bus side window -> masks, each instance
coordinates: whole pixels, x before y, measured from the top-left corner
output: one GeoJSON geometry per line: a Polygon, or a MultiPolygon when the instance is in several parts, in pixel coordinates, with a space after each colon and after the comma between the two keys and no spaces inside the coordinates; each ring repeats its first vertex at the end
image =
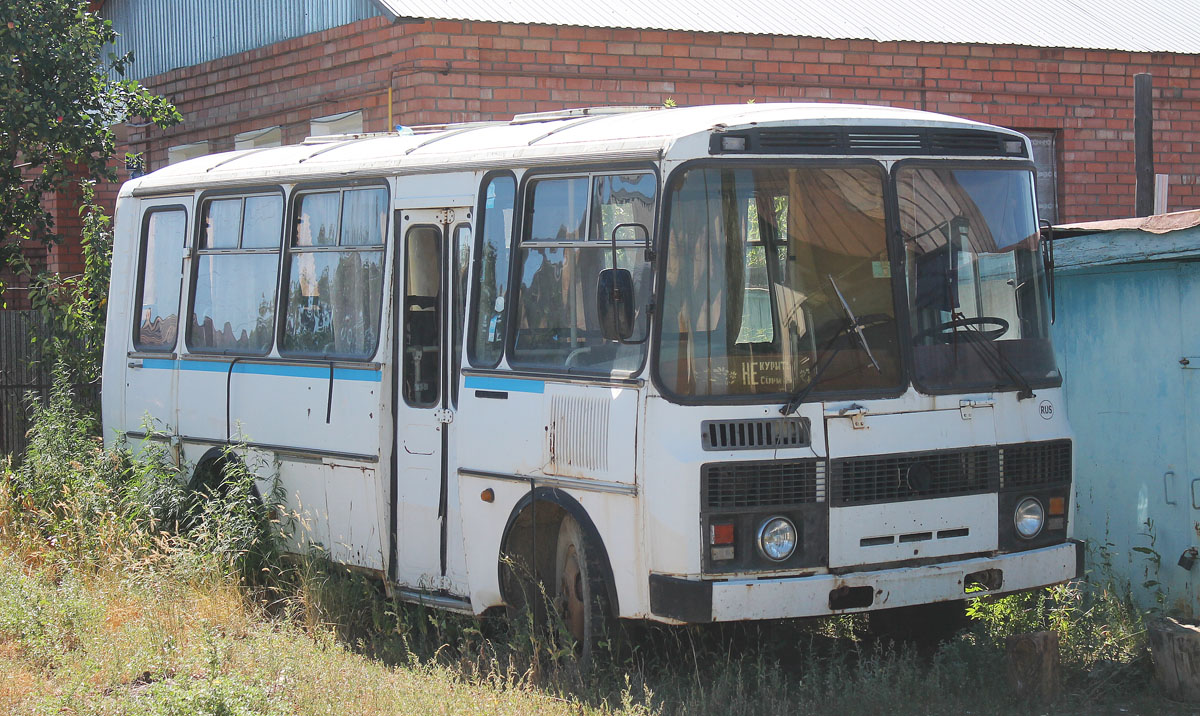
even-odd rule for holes
{"type": "Polygon", "coordinates": [[[471,228],[469,224],[459,224],[453,228],[451,249],[453,258],[453,306],[452,311],[453,347],[452,362],[453,368],[450,379],[453,406],[457,407],[458,391],[458,378],[461,366],[462,346],[468,282],[471,228]]]}
{"type": "Polygon", "coordinates": [[[379,336],[383,280],[384,245],[388,216],[388,192],[382,188],[304,192],[296,199],[295,220],[289,247],[289,266],[280,354],[365,359],[374,354],[379,336]]]}
{"type": "Polygon", "coordinates": [[[645,260],[645,235],[654,225],[656,178],[652,173],[642,173],[539,177],[530,181],[525,200],[526,217],[516,258],[522,272],[517,288],[516,332],[509,361],[513,366],[598,374],[639,369],[645,347],[642,343],[625,344],[604,339],[597,310],[596,285],[602,271],[613,267],[628,270],[634,281],[635,336],[645,336],[651,281],[649,262],[645,260]],[[613,231],[617,231],[616,265],[612,245],[613,231]],[[629,225],[641,225],[643,233],[629,225]]]}
{"type": "Polygon", "coordinates": [[[505,331],[505,305],[509,275],[509,241],[512,234],[516,181],[510,173],[492,176],[483,189],[477,215],[479,219],[474,259],[475,275],[478,286],[474,308],[471,313],[471,327],[468,340],[468,360],[473,367],[494,368],[500,361],[503,350],[505,331]]]}
{"type": "Polygon", "coordinates": [[[266,354],[271,347],[274,322],[279,249],[282,226],[283,198],[277,194],[217,198],[206,201],[202,209],[202,229],[198,242],[191,316],[187,337],[188,349],[193,352],[217,352],[231,354],[266,354]]]}
{"type": "Polygon", "coordinates": [[[437,405],[439,396],[440,362],[440,303],[441,285],[440,252],[441,229],[431,226],[415,226],[408,231],[405,243],[403,326],[403,393],[406,403],[414,407],[432,407],[437,405]]]}
{"type": "Polygon", "coordinates": [[[186,212],[183,208],[151,209],[144,218],[137,300],[138,319],[134,331],[134,345],[137,350],[169,352],[175,348],[177,338],[182,268],[186,235],[186,212]]]}

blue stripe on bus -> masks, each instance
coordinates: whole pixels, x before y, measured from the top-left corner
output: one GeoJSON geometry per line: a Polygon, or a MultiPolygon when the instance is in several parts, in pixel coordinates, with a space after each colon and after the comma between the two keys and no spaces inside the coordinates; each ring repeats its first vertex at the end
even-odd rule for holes
{"type": "Polygon", "coordinates": [[[147,369],[161,369],[172,370],[176,368],[178,361],[169,359],[144,359],[141,367],[147,369]]]}
{"type": "MultiPolygon", "coordinates": [[[[236,363],[233,368],[233,372],[239,374],[264,375],[321,379],[329,379],[329,370],[327,366],[281,365],[257,363],[236,363]]],[[[229,372],[229,363],[222,361],[184,361],[164,359],[144,359],[141,367],[149,369],[178,369],[192,371],[225,373],[229,372]]],[[[382,371],[374,368],[359,368],[334,367],[334,380],[342,380],[376,382],[382,382],[382,371]]]]}
{"type": "Polygon", "coordinates": [[[468,389],[477,389],[532,393],[541,394],[545,392],[545,381],[496,377],[472,376],[466,376],[464,386],[468,389]]]}

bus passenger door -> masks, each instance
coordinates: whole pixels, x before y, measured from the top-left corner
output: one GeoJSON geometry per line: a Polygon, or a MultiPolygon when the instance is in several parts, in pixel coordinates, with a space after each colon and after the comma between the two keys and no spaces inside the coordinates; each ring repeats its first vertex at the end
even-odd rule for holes
{"type": "Polygon", "coordinates": [[[456,592],[454,585],[463,582],[447,559],[448,545],[451,533],[457,535],[450,512],[456,512],[457,500],[448,500],[452,489],[449,462],[454,414],[453,410],[451,370],[457,340],[452,337],[451,326],[461,326],[461,305],[448,287],[458,284],[458,252],[450,244],[467,243],[461,236],[469,235],[468,208],[436,210],[399,210],[395,224],[398,232],[394,362],[396,429],[396,473],[394,479],[396,508],[397,581],[408,587],[421,590],[456,592]]]}

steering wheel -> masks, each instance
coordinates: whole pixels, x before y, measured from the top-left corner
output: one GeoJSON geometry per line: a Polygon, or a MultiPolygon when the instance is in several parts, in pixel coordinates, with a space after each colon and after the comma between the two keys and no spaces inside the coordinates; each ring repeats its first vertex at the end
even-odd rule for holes
{"type": "Polygon", "coordinates": [[[978,335],[985,339],[994,341],[1007,332],[1010,326],[1008,321],[1000,317],[988,316],[969,317],[961,316],[920,332],[913,336],[914,341],[924,338],[938,336],[945,342],[949,342],[951,335],[961,332],[956,329],[972,326],[995,326],[987,330],[978,327],[974,332],[967,331],[967,335],[978,335]]]}

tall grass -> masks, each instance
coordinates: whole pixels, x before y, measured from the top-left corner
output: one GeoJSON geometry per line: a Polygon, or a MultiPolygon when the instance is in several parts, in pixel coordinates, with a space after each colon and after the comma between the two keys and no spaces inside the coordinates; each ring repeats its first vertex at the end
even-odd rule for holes
{"type": "Polygon", "coordinates": [[[261,499],[254,475],[235,457],[233,446],[220,488],[200,499],[188,483],[189,469],[177,466],[165,444],[149,440],[138,454],[104,449],[95,418],[76,405],[67,371],[59,369],[46,402],[30,400],[32,423],[25,459],[14,469],[11,464],[0,473],[0,538],[33,562],[68,567],[148,568],[174,564],[188,573],[222,576],[234,573],[253,582],[267,565],[278,561],[278,489],[268,490],[268,500],[261,499]]]}
{"type": "Polygon", "coordinates": [[[608,651],[587,674],[578,669],[553,615],[459,616],[397,601],[376,580],[327,561],[317,548],[300,558],[282,556],[280,496],[231,455],[223,484],[199,500],[189,486],[190,466],[177,467],[169,451],[152,443],[137,454],[103,449],[94,420],[75,406],[66,379],[59,377],[47,403],[34,406],[30,449],[19,467],[0,467],[0,713],[234,714],[475,712],[480,713],[769,714],[893,713],[934,714],[1174,710],[1151,687],[1142,613],[1129,600],[1127,590],[1108,582],[1080,582],[1017,596],[975,600],[968,607],[971,625],[948,642],[891,640],[862,615],[816,620],[678,627],[629,624],[605,643],[608,651]],[[1004,638],[1013,633],[1052,629],[1061,637],[1065,695],[1056,705],[1029,704],[1003,680],[1004,638]]]}

